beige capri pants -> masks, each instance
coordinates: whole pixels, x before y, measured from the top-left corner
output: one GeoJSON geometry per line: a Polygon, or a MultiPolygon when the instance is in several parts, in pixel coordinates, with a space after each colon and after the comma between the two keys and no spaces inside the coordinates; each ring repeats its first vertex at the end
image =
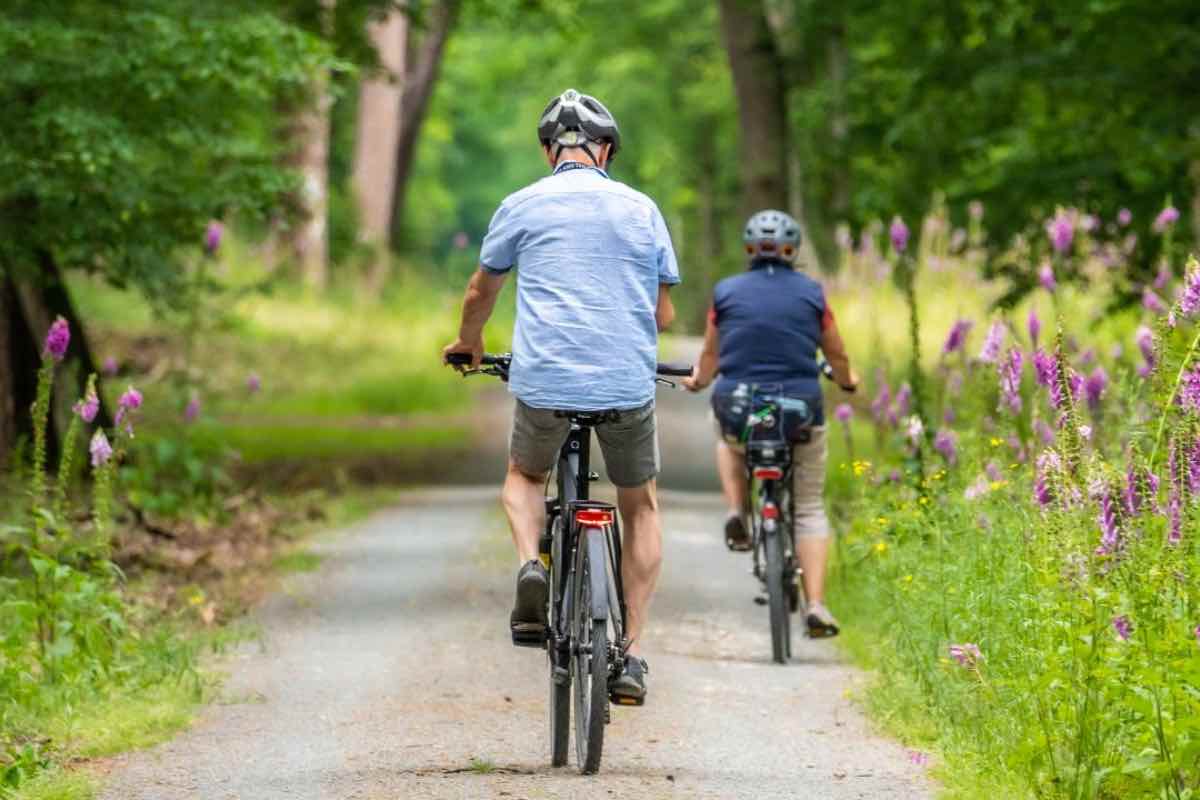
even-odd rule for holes
{"type": "MultiPolygon", "coordinates": [[[[827,458],[827,432],[824,425],[810,428],[811,436],[809,442],[794,444],[792,450],[792,468],[793,528],[795,537],[830,537],[830,527],[824,503],[824,492],[827,458]]],[[[744,446],[724,435],[714,416],[714,422],[718,437],[735,452],[744,455],[744,446]]]]}

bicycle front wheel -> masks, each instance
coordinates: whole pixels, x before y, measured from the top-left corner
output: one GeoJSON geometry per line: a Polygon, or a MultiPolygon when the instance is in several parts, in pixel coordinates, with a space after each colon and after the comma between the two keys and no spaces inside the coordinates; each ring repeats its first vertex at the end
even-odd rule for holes
{"type": "Polygon", "coordinates": [[[573,650],[571,682],[573,686],[577,763],[582,773],[591,774],[598,771],[602,755],[604,730],[608,716],[608,693],[609,657],[607,590],[603,531],[593,528],[582,531],[578,544],[575,580],[575,602],[573,606],[572,644],[573,650]]]}
{"type": "Polygon", "coordinates": [[[790,638],[791,628],[790,600],[786,583],[784,541],[776,525],[774,529],[766,531],[766,575],[773,660],[777,663],[787,663],[791,649],[790,638]]]}

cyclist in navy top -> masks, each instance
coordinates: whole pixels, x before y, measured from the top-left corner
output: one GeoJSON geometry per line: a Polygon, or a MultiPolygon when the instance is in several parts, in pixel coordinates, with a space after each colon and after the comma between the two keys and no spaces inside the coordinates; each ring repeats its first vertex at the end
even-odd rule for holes
{"type": "Polygon", "coordinates": [[[730,411],[741,406],[733,399],[753,386],[776,385],[786,397],[805,400],[814,413],[803,434],[793,430],[793,467],[794,533],[808,604],[805,617],[811,637],[837,635],[838,623],[824,605],[824,585],[830,530],[823,503],[826,444],[818,349],[832,368],[834,380],[845,390],[852,391],[858,383],[820,283],[793,268],[800,240],[800,225],[787,214],[769,209],[751,216],[743,236],[750,260],[747,272],[719,281],[714,291],[702,353],[692,376],[683,382],[690,391],[701,391],[716,380],[712,402],[718,428],[717,465],[729,512],[725,525],[726,542],[732,550],[746,549],[750,543],[743,516],[747,489],[744,447],[740,443],[746,416],[730,411]]]}

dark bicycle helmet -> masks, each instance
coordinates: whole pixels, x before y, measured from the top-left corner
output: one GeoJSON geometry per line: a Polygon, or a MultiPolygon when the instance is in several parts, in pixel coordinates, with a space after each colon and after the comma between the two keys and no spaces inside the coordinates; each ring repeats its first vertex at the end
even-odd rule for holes
{"type": "Polygon", "coordinates": [[[796,258],[801,240],[800,224],[788,214],[775,210],[763,210],[752,215],[747,222],[743,236],[747,254],[754,258],[772,258],[791,263],[796,258]]]}
{"type": "Polygon", "coordinates": [[[609,161],[614,157],[620,149],[621,139],[617,123],[606,107],[595,98],[569,88],[559,96],[550,101],[539,120],[538,129],[539,141],[546,147],[556,146],[554,153],[555,161],[565,147],[582,147],[596,163],[596,157],[588,143],[611,143],[609,161]]]}

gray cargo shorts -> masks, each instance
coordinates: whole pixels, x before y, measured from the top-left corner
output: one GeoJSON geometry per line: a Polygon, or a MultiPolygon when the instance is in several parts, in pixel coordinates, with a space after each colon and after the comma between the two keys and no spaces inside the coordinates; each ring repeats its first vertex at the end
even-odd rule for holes
{"type": "MultiPolygon", "coordinates": [[[[602,423],[595,428],[609,478],[617,487],[630,488],[639,486],[656,477],[660,467],[660,461],[654,401],[638,408],[619,411],[619,420],[602,423]]],[[[534,408],[517,399],[510,439],[510,458],[521,471],[529,475],[539,476],[548,473],[556,462],[558,453],[566,439],[569,429],[569,420],[552,409],[534,408]]]]}

